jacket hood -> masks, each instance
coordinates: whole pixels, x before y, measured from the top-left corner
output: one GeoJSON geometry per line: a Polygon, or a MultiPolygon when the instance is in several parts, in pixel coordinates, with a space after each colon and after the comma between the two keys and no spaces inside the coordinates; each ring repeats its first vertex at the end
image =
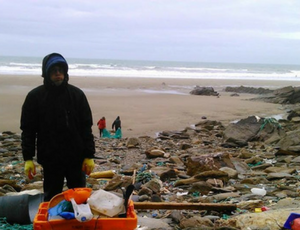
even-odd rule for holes
{"type": "Polygon", "coordinates": [[[64,57],[61,54],[57,53],[52,53],[44,57],[42,64],[42,76],[44,79],[44,85],[48,88],[60,88],[64,87],[67,83],[69,79],[68,70],[68,64],[64,57]],[[63,82],[60,86],[56,86],[50,79],[50,70],[53,65],[61,65],[64,70],[64,75],[65,77],[63,82]]]}

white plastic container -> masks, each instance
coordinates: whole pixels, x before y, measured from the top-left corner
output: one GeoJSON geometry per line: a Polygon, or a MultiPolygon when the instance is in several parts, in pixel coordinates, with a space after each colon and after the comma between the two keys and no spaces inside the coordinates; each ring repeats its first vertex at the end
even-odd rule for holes
{"type": "Polygon", "coordinates": [[[266,191],[264,188],[252,188],[251,191],[253,194],[258,195],[265,196],[267,192],[266,191]]]}
{"type": "Polygon", "coordinates": [[[89,204],[80,204],[78,205],[72,197],[71,200],[70,198],[74,210],[75,218],[80,222],[85,222],[90,221],[93,217],[93,215],[90,208],[89,204]]]}
{"type": "Polygon", "coordinates": [[[91,209],[107,216],[112,217],[124,212],[124,199],[114,194],[101,189],[92,193],[90,197],[87,202],[90,206],[91,209]]]}

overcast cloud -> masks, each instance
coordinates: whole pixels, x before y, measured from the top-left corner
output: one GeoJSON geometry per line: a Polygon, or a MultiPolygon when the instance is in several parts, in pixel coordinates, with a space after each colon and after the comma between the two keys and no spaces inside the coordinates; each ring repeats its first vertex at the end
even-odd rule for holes
{"type": "Polygon", "coordinates": [[[0,54],[14,56],[43,56],[51,52],[59,52],[68,57],[112,59],[128,59],[209,62],[233,62],[256,63],[292,64],[300,64],[300,0],[294,0],[59,0],[0,0],[0,54]]]}

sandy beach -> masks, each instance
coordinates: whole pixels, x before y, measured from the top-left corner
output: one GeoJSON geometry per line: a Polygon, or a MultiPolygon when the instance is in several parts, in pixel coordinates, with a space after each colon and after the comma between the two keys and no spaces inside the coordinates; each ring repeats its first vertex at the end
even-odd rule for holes
{"type": "MultiPolygon", "coordinates": [[[[236,86],[261,87],[273,89],[280,88],[286,86],[299,86],[299,82],[232,80],[188,79],[129,78],[83,77],[70,76],[70,83],[82,89],[85,93],[89,101],[92,110],[94,123],[93,128],[93,132],[95,136],[99,135],[96,123],[102,116],[106,117],[107,125],[107,129],[111,131],[111,124],[117,116],[121,117],[123,137],[137,137],[147,135],[155,138],[157,132],[168,130],[181,130],[186,127],[191,126],[202,120],[203,115],[208,119],[220,121],[225,125],[232,121],[254,115],[266,117],[285,114],[282,105],[246,100],[250,98],[257,97],[257,95],[242,94],[238,97],[231,97],[229,93],[224,92],[225,86],[236,86]],[[189,93],[196,85],[201,86],[210,86],[220,93],[220,97],[210,96],[200,96],[190,95],[189,93]]],[[[41,84],[43,80],[40,76],[10,75],[0,75],[0,132],[5,131],[21,132],[19,127],[20,121],[21,107],[28,92],[33,88],[41,84]]]]}

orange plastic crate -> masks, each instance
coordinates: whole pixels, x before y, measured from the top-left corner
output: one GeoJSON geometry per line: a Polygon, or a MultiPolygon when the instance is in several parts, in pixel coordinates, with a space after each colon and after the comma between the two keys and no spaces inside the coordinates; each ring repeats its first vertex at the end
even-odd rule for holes
{"type": "Polygon", "coordinates": [[[56,220],[48,220],[48,202],[44,202],[40,204],[38,212],[34,218],[33,227],[34,230],[69,230],[67,229],[85,230],[132,230],[136,229],[137,225],[137,216],[134,210],[134,205],[132,199],[129,202],[127,213],[127,218],[94,218],[87,222],[80,222],[75,219],[67,220],[62,219],[56,220]]]}

